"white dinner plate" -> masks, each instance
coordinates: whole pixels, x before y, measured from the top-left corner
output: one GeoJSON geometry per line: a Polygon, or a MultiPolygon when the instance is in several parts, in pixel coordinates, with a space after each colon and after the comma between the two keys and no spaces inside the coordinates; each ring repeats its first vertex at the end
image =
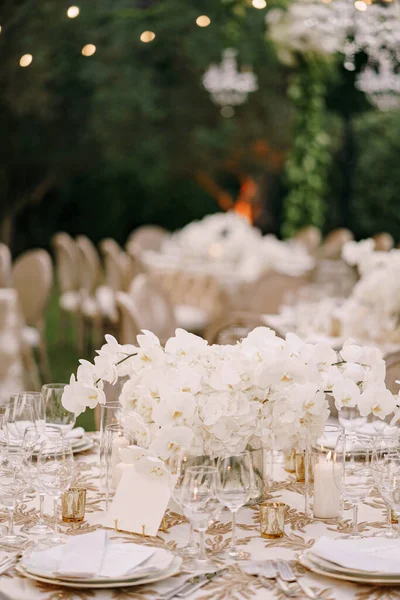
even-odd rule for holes
{"type": "Polygon", "coordinates": [[[400,585],[400,575],[390,575],[375,573],[369,573],[346,568],[333,565],[327,561],[323,561],[320,557],[316,557],[309,552],[306,552],[299,557],[299,561],[304,567],[317,574],[336,579],[373,585],[377,584],[382,585],[400,585]]]}
{"type": "Polygon", "coordinates": [[[15,568],[19,573],[33,580],[54,585],[73,588],[92,589],[104,589],[135,586],[158,582],[171,577],[179,573],[183,561],[181,557],[175,556],[170,566],[161,572],[152,576],[128,579],[115,579],[91,582],[80,580],[65,580],[54,577],[46,577],[35,574],[27,570],[20,564],[15,568]]]}

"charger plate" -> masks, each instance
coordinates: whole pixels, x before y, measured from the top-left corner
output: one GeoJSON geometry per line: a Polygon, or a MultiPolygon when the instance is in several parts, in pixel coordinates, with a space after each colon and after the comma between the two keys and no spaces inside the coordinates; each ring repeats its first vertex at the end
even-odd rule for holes
{"type": "Polygon", "coordinates": [[[44,583],[65,587],[83,589],[105,589],[127,587],[142,585],[158,582],[171,577],[179,573],[183,561],[181,557],[175,556],[170,566],[162,572],[157,575],[148,577],[127,579],[114,579],[102,582],[93,582],[73,580],[64,580],[54,577],[46,577],[37,575],[23,568],[20,564],[16,567],[16,571],[20,574],[30,579],[44,583]]]}
{"type": "Polygon", "coordinates": [[[369,573],[352,569],[348,569],[334,564],[317,557],[310,552],[305,552],[298,559],[300,563],[309,570],[316,574],[336,579],[374,585],[400,585],[400,575],[395,575],[376,573],[369,573]]]}

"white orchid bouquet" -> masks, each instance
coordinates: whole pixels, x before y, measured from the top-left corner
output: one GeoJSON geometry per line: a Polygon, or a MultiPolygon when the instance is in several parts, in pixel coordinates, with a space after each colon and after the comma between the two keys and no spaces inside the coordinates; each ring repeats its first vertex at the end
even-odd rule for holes
{"type": "Polygon", "coordinates": [[[322,433],[329,411],[326,392],[332,393],[338,406],[358,406],[362,414],[373,413],[382,419],[396,409],[395,400],[384,384],[385,364],[378,350],[359,347],[349,340],[339,355],[327,344],[307,344],[294,334],[288,334],[285,340],[278,338],[270,328],[258,327],[236,345],[209,345],[206,340],[180,329],[162,347],[157,337],[147,331],[138,336],[138,346],[122,346],[111,336],[106,336],[107,343],[99,350],[93,364],[84,360],[64,391],[63,402],[65,408],[78,414],[98,403],[105,403],[103,380],[114,384],[120,376],[127,377],[120,398],[124,414],[124,424],[138,444],[146,453],[167,461],[181,448],[201,454],[216,456],[243,450],[254,436],[258,436],[265,448],[286,449],[303,446],[307,436],[315,437],[322,433]]]}

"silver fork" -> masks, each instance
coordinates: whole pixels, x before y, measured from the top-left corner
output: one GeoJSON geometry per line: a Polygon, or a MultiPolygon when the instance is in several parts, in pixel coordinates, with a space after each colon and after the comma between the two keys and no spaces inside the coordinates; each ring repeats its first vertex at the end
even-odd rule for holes
{"type": "Polygon", "coordinates": [[[317,600],[321,597],[312,590],[297,577],[289,563],[280,560],[275,562],[276,564],[279,575],[283,582],[292,583],[296,583],[301,589],[306,596],[311,600],[317,600]]]}
{"type": "Polygon", "coordinates": [[[283,582],[279,576],[275,563],[271,560],[266,561],[254,561],[243,567],[242,568],[245,572],[251,575],[256,575],[261,584],[266,587],[269,587],[269,581],[274,580],[280,589],[286,596],[291,597],[294,595],[289,588],[289,586],[283,582]]]}

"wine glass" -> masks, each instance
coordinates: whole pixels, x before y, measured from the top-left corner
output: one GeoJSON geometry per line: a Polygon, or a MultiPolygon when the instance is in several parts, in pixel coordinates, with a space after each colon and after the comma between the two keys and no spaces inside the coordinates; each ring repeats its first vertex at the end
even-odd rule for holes
{"type": "MultiPolygon", "coordinates": [[[[39,517],[36,523],[31,526],[24,526],[20,529],[26,533],[37,535],[44,535],[52,533],[53,529],[47,524],[44,518],[44,508],[45,492],[42,487],[39,479],[37,475],[37,468],[38,464],[36,460],[33,464],[31,460],[30,468],[32,485],[35,491],[39,493],[39,517]]],[[[46,425],[45,436],[48,440],[58,443],[63,442],[63,434],[61,428],[54,426],[46,425]]]]}
{"type": "Polygon", "coordinates": [[[374,482],[371,465],[373,448],[372,442],[369,438],[353,433],[342,433],[339,437],[336,444],[333,459],[333,467],[334,481],[342,496],[351,502],[353,509],[353,532],[347,537],[350,539],[359,539],[362,537],[358,531],[358,506],[359,502],[365,499],[373,488],[374,482]]]}
{"type": "Polygon", "coordinates": [[[381,475],[379,482],[379,489],[385,502],[388,503],[396,514],[398,521],[398,532],[397,537],[400,538],[400,458],[398,452],[392,451],[387,454],[384,460],[382,468],[381,475]]]}
{"type": "Polygon", "coordinates": [[[240,508],[246,504],[250,497],[254,476],[250,453],[246,451],[238,454],[219,458],[217,465],[218,469],[217,486],[217,497],[221,504],[230,510],[232,517],[232,535],[231,546],[227,553],[228,558],[236,560],[242,560],[248,557],[247,555],[239,551],[236,546],[236,515],[240,508]]]}
{"type": "Polygon", "coordinates": [[[63,393],[66,384],[62,383],[54,383],[50,384],[46,384],[42,386],[41,392],[43,396],[45,405],[46,423],[58,426],[63,431],[64,435],[69,431],[70,431],[74,428],[76,420],[76,415],[63,407],[62,400],[63,393]]]}
{"type": "MultiPolygon", "coordinates": [[[[172,497],[182,510],[182,506],[180,503],[180,495],[185,473],[189,466],[212,466],[211,458],[207,455],[202,455],[192,454],[182,449],[182,450],[171,457],[168,465],[169,470],[172,475],[171,481],[173,482],[172,497]]],[[[192,558],[198,556],[199,551],[197,543],[195,542],[194,527],[192,522],[190,522],[190,530],[188,543],[183,547],[179,549],[179,554],[184,558],[192,558]]]]}
{"type": "Polygon", "coordinates": [[[357,433],[366,425],[367,421],[367,417],[362,417],[357,407],[347,407],[343,406],[338,412],[338,417],[339,423],[346,433],[357,433]]]}
{"type": "Polygon", "coordinates": [[[8,434],[5,414],[0,414],[0,464],[3,464],[7,460],[9,452],[9,447],[8,434]]]}
{"type": "Polygon", "coordinates": [[[192,571],[201,571],[215,568],[215,562],[209,559],[206,553],[205,542],[205,533],[218,508],[218,500],[216,494],[216,485],[218,472],[216,467],[206,466],[188,467],[185,472],[178,497],[185,516],[193,525],[195,530],[198,530],[200,534],[200,550],[198,556],[190,560],[185,563],[185,568],[192,571]]]}
{"type": "Polygon", "coordinates": [[[50,539],[52,543],[60,543],[63,538],[58,531],[58,502],[63,492],[67,490],[72,481],[74,472],[74,463],[71,445],[66,441],[62,439],[48,439],[42,442],[37,461],[37,470],[36,477],[39,488],[52,497],[54,502],[54,514],[53,533],[50,539]]]}
{"type": "Polygon", "coordinates": [[[392,523],[392,513],[390,503],[387,498],[387,495],[381,485],[381,480],[382,470],[386,459],[389,455],[396,454],[396,452],[399,447],[399,440],[398,431],[397,433],[386,435],[377,435],[374,439],[373,444],[372,465],[372,472],[375,485],[380,493],[384,502],[386,507],[387,523],[386,529],[382,532],[375,534],[375,537],[396,538],[397,534],[394,529],[392,523]]]}
{"type": "Polygon", "coordinates": [[[31,406],[33,410],[35,423],[39,434],[42,436],[44,434],[46,422],[46,415],[44,398],[41,392],[37,392],[25,391],[18,394],[18,400],[22,406],[31,406]]]}
{"type": "Polygon", "coordinates": [[[7,508],[9,517],[7,534],[0,538],[0,545],[4,545],[13,547],[21,544],[28,540],[26,536],[21,535],[14,533],[14,512],[17,505],[23,501],[30,485],[29,470],[26,460],[22,460],[18,468],[9,460],[5,460],[0,466],[0,502],[7,508]]]}
{"type": "Polygon", "coordinates": [[[21,446],[24,434],[26,429],[31,426],[36,426],[35,414],[32,405],[26,403],[19,399],[19,395],[12,395],[6,406],[5,418],[10,449],[21,446]]]}

